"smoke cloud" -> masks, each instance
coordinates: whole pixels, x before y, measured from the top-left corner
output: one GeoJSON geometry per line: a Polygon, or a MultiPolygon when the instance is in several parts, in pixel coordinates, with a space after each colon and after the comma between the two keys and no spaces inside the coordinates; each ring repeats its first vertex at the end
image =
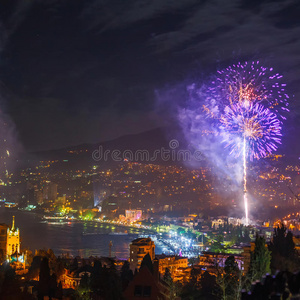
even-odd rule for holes
{"type": "MultiPolygon", "coordinates": [[[[185,82],[185,83],[164,88],[156,92],[157,103],[157,107],[160,114],[164,115],[165,120],[169,120],[169,124],[173,126],[179,126],[181,135],[178,139],[184,141],[187,147],[201,152],[206,160],[202,162],[188,162],[190,167],[196,168],[205,165],[211,168],[214,174],[222,181],[226,180],[228,192],[236,191],[240,189],[242,182],[242,161],[229,154],[229,152],[224,147],[222,135],[214,123],[205,113],[203,106],[205,103],[205,92],[206,88],[205,84],[198,84],[185,82]]],[[[213,101],[210,103],[211,111],[217,113],[218,107],[213,101]]]]}

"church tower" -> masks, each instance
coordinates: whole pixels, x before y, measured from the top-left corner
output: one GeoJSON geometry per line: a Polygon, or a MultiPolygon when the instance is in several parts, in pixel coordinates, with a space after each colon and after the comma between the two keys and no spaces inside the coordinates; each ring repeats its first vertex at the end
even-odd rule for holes
{"type": "Polygon", "coordinates": [[[20,241],[19,228],[15,228],[15,217],[13,216],[12,224],[11,228],[8,228],[7,231],[7,248],[6,255],[7,253],[7,257],[9,260],[11,256],[16,253],[20,253],[20,241]]]}

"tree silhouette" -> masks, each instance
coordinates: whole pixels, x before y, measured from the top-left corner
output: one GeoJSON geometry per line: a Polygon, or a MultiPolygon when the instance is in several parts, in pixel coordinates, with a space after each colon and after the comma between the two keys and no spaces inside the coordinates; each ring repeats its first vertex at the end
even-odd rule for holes
{"type": "Polygon", "coordinates": [[[51,298],[54,297],[55,297],[57,289],[57,278],[55,274],[54,273],[50,276],[49,289],[49,300],[53,299],[51,298]]]}
{"type": "Polygon", "coordinates": [[[78,262],[77,257],[75,257],[70,267],[70,270],[73,271],[77,270],[78,268],[78,262]]]}
{"type": "Polygon", "coordinates": [[[0,292],[0,299],[11,300],[15,300],[22,299],[22,294],[20,288],[19,282],[17,281],[15,271],[8,265],[6,265],[4,270],[4,276],[3,281],[0,292]]]}
{"type": "Polygon", "coordinates": [[[130,263],[127,261],[125,261],[122,266],[121,271],[122,291],[123,290],[125,290],[129,283],[133,278],[133,273],[131,269],[130,268],[130,263]]]}
{"type": "Polygon", "coordinates": [[[293,234],[287,230],[283,223],[275,228],[272,241],[270,242],[269,249],[271,252],[271,268],[274,272],[277,270],[293,272],[300,268],[299,258],[296,254],[295,245],[293,241],[293,234]]]}
{"type": "Polygon", "coordinates": [[[63,296],[63,290],[61,280],[58,285],[56,293],[56,297],[58,300],[62,300],[63,296]]]}
{"type": "Polygon", "coordinates": [[[85,273],[81,278],[79,287],[78,288],[77,292],[79,295],[81,300],[82,299],[90,299],[90,279],[87,273],[85,273]]]}
{"type": "Polygon", "coordinates": [[[205,299],[209,298],[213,298],[214,294],[213,294],[216,287],[216,276],[212,275],[207,271],[205,271],[202,275],[200,279],[201,290],[202,294],[206,297],[205,299]]]}
{"type": "Polygon", "coordinates": [[[265,238],[257,235],[256,237],[255,244],[255,248],[251,256],[249,272],[249,278],[251,282],[255,281],[256,280],[261,280],[262,276],[263,276],[267,273],[271,272],[270,266],[271,260],[271,253],[266,246],[266,243],[265,238]]]}
{"type": "Polygon", "coordinates": [[[274,230],[273,238],[270,244],[270,246],[272,253],[278,253],[280,256],[284,257],[288,257],[295,254],[295,245],[293,241],[293,235],[290,231],[288,232],[287,233],[287,229],[283,223],[281,225],[277,226],[274,230]]]}
{"type": "Polygon", "coordinates": [[[225,264],[224,270],[227,275],[235,275],[239,270],[237,262],[235,260],[234,256],[232,255],[230,256],[226,259],[225,264]]]}
{"type": "Polygon", "coordinates": [[[41,260],[39,276],[38,291],[38,298],[39,300],[44,298],[44,296],[48,296],[49,295],[50,287],[50,270],[49,266],[48,259],[49,258],[45,257],[41,260]]]}
{"type": "Polygon", "coordinates": [[[30,279],[34,279],[34,278],[38,277],[40,269],[41,262],[42,258],[41,256],[34,256],[31,264],[28,271],[27,278],[30,279]]]}
{"type": "Polygon", "coordinates": [[[230,256],[225,260],[224,272],[222,272],[222,270],[218,265],[216,266],[217,274],[217,278],[216,280],[218,288],[218,299],[228,300],[239,299],[239,297],[241,290],[241,286],[242,278],[241,273],[235,260],[234,256],[230,256]]]}
{"type": "Polygon", "coordinates": [[[147,267],[152,274],[153,274],[153,264],[150,256],[148,252],[144,257],[141,263],[141,267],[139,268],[146,267],[147,267]]]}
{"type": "Polygon", "coordinates": [[[163,275],[163,280],[168,283],[173,280],[172,279],[171,273],[169,268],[167,267],[165,270],[164,277],[163,275]]]}
{"type": "Polygon", "coordinates": [[[101,263],[99,260],[95,260],[91,275],[90,281],[91,283],[91,288],[94,293],[99,294],[102,292],[103,286],[103,280],[102,282],[103,274],[103,268],[101,263]]]}
{"type": "Polygon", "coordinates": [[[183,286],[181,293],[183,299],[198,299],[199,295],[200,297],[201,292],[199,289],[200,281],[198,280],[200,275],[200,270],[195,268],[193,266],[190,273],[190,278],[188,282],[183,286]]]}

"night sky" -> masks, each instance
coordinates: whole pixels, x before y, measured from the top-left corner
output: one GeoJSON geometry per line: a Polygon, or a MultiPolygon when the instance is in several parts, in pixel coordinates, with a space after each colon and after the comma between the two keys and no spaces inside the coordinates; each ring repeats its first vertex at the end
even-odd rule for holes
{"type": "Polygon", "coordinates": [[[163,90],[204,78],[218,69],[240,60],[259,59],[284,75],[292,99],[290,119],[286,126],[290,135],[299,134],[300,58],[300,1],[222,0],[207,1],[203,0],[81,0],[0,0],[0,78],[1,108],[15,125],[15,130],[25,149],[31,151],[56,148],[88,142],[97,142],[115,138],[124,134],[135,133],[165,125],[168,112],[158,108],[156,94],[163,90]]]}

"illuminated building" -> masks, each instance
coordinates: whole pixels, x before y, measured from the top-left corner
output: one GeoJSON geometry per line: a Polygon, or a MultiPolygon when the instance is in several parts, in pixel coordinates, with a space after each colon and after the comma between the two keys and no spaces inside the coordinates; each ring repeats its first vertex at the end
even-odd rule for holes
{"type": "Polygon", "coordinates": [[[199,256],[200,261],[199,264],[202,268],[203,270],[207,270],[209,273],[213,274],[217,271],[216,270],[215,266],[217,265],[222,268],[224,268],[226,260],[228,257],[233,255],[238,266],[240,270],[244,273],[245,273],[244,263],[244,259],[248,256],[221,253],[209,252],[203,252],[201,256],[199,256]]]}
{"type": "Polygon", "coordinates": [[[212,222],[212,226],[213,228],[218,229],[219,227],[224,225],[224,220],[220,218],[218,219],[213,219],[212,222]]]}
{"type": "Polygon", "coordinates": [[[20,244],[21,244],[20,239],[20,233],[19,228],[15,228],[15,218],[13,215],[13,219],[11,228],[7,228],[6,252],[6,256],[7,262],[9,262],[11,266],[15,269],[17,274],[22,275],[20,274],[24,274],[26,268],[27,260],[27,254],[25,253],[21,253],[20,244]]]}
{"type": "Polygon", "coordinates": [[[13,264],[14,269],[20,268],[24,270],[25,266],[26,255],[21,253],[20,246],[20,233],[19,229],[15,227],[15,218],[13,215],[12,226],[10,227],[5,224],[0,224],[0,258],[5,259],[9,262],[13,264]]]}
{"type": "Polygon", "coordinates": [[[153,261],[155,257],[155,245],[151,238],[139,238],[134,240],[133,240],[130,245],[130,266],[132,270],[139,269],[142,261],[145,255],[149,253],[150,256],[152,260],[153,261]]]}
{"type": "Polygon", "coordinates": [[[233,224],[231,225],[240,226],[238,225],[242,224],[242,220],[238,218],[229,217],[228,220],[228,224],[233,224]]]}
{"type": "Polygon", "coordinates": [[[173,256],[168,256],[163,254],[161,255],[157,255],[156,258],[158,260],[159,266],[159,273],[164,275],[166,268],[168,268],[170,272],[173,279],[176,277],[176,273],[179,268],[187,268],[188,266],[188,259],[187,257],[173,256]]]}
{"type": "Polygon", "coordinates": [[[79,286],[83,276],[87,275],[89,277],[91,276],[92,270],[92,266],[88,265],[86,265],[82,267],[77,269],[72,272],[69,270],[65,270],[65,274],[63,276],[63,284],[64,288],[68,288],[77,289],[79,286]]]}
{"type": "Polygon", "coordinates": [[[38,190],[35,190],[35,198],[37,203],[41,205],[42,203],[43,205],[43,195],[42,191],[38,190]]]}
{"type": "Polygon", "coordinates": [[[60,204],[65,205],[66,203],[66,195],[62,195],[64,196],[58,197],[57,198],[55,202],[60,204]]]}
{"type": "Polygon", "coordinates": [[[15,217],[13,216],[12,226],[11,228],[7,228],[7,247],[6,254],[8,258],[9,259],[12,255],[16,253],[16,254],[20,252],[20,240],[19,229],[17,228],[15,228],[15,217]]]}
{"type": "Polygon", "coordinates": [[[57,197],[57,187],[58,185],[52,182],[48,181],[47,180],[43,187],[43,198],[46,202],[50,200],[55,201],[57,197]]]}
{"type": "Polygon", "coordinates": [[[293,241],[295,245],[295,248],[298,254],[300,254],[300,236],[293,236],[293,241]]]}
{"type": "Polygon", "coordinates": [[[255,248],[255,243],[253,242],[251,242],[250,245],[243,247],[243,252],[241,254],[244,265],[244,273],[247,273],[250,267],[251,255],[251,251],[253,254],[253,252],[255,248]]]}
{"type": "Polygon", "coordinates": [[[142,215],[142,210],[126,210],[125,213],[126,219],[130,222],[134,222],[141,219],[142,215]]]}

